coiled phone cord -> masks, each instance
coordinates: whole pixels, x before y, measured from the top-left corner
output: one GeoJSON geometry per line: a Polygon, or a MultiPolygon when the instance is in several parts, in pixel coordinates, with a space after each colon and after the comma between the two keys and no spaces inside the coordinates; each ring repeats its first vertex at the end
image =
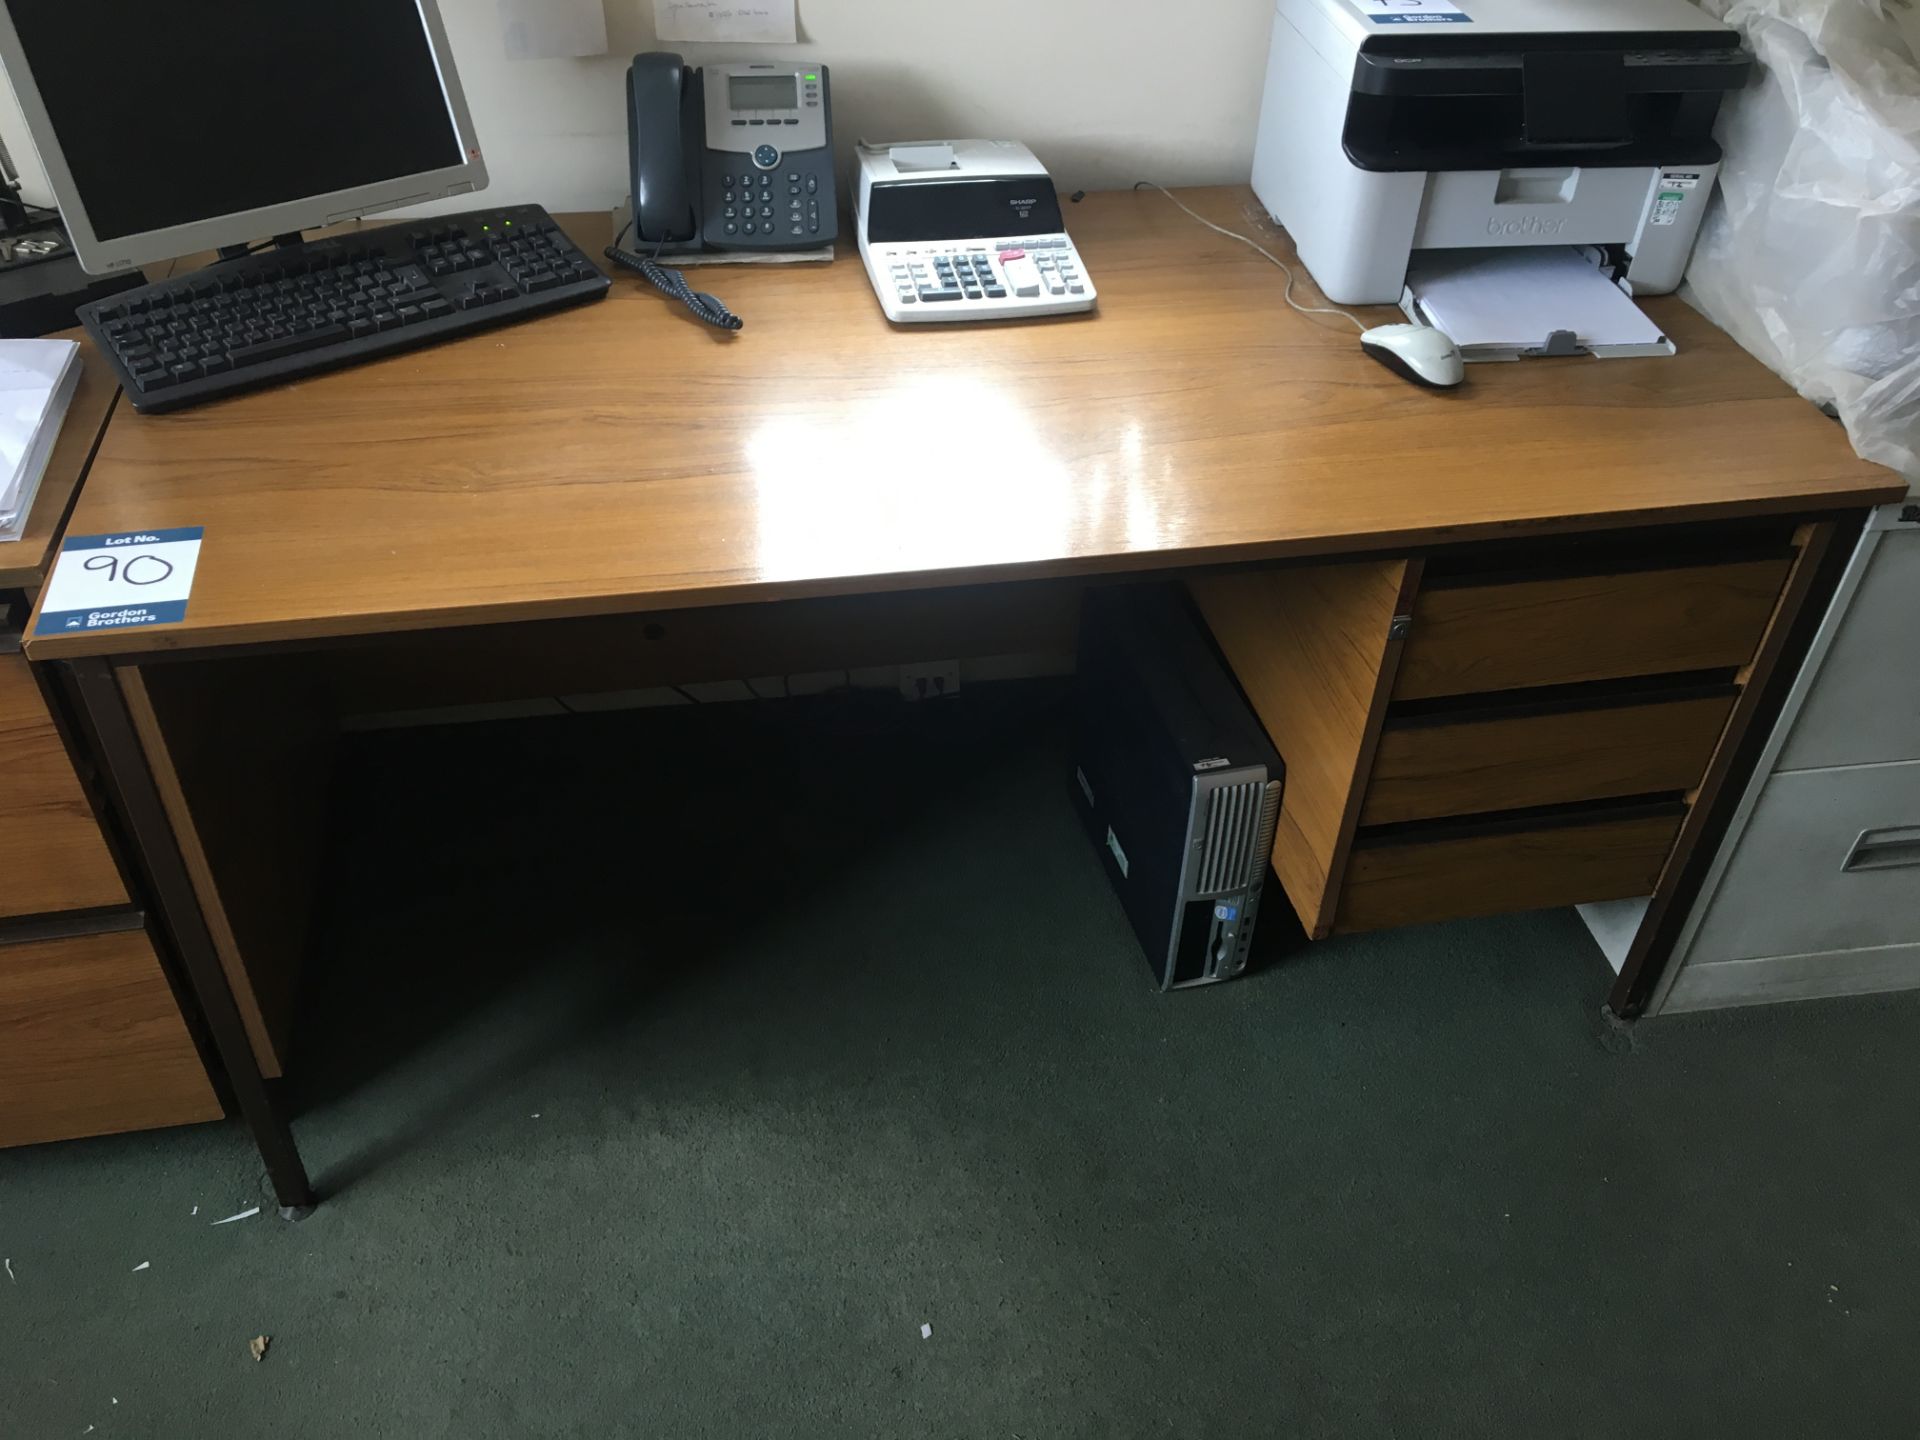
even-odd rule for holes
{"type": "Polygon", "coordinates": [[[679,301],[703,322],[725,331],[738,332],[745,323],[712,294],[693,290],[682,271],[657,263],[658,246],[652,256],[645,256],[623,248],[621,243],[630,227],[623,227],[620,235],[604,251],[607,258],[638,273],[663,294],[679,301]]]}

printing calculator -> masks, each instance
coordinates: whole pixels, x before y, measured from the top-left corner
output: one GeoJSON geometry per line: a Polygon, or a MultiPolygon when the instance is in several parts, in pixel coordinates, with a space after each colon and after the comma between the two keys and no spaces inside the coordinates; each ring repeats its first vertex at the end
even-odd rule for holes
{"type": "Polygon", "coordinates": [[[1008,237],[970,245],[879,246],[867,254],[869,270],[888,319],[898,322],[1016,318],[1049,315],[1091,309],[1095,294],[1070,240],[1063,233],[1050,236],[1008,237]]]}
{"type": "Polygon", "coordinates": [[[855,216],[860,251],[886,318],[896,323],[1020,319],[1092,310],[1098,295],[1064,226],[1052,181],[1029,149],[1012,141],[940,141],[860,147],[855,216]]]}

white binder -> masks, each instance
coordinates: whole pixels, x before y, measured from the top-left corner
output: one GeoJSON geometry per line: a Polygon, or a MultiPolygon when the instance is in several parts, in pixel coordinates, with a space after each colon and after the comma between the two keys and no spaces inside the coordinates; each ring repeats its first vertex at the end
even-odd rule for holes
{"type": "Polygon", "coordinates": [[[79,346],[70,340],[0,340],[0,541],[16,540],[24,528],[53,447],[80,377],[79,346]]]}

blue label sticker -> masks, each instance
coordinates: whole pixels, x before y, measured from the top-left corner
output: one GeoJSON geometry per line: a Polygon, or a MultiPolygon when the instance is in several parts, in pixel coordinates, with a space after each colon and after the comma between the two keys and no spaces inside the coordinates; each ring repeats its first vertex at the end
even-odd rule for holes
{"type": "Polygon", "coordinates": [[[110,534],[67,537],[61,545],[62,552],[115,548],[198,540],[204,537],[204,526],[186,526],[110,534]]]}
{"type": "Polygon", "coordinates": [[[178,600],[154,605],[131,605],[105,609],[42,612],[36,630],[36,634],[118,628],[174,623],[184,620],[187,612],[187,600],[178,600]]]}
{"type": "Polygon", "coordinates": [[[1238,906],[1222,903],[1215,906],[1214,915],[1217,920],[1226,921],[1236,920],[1238,916],[1238,906]]]}
{"type": "Polygon", "coordinates": [[[205,528],[192,526],[69,537],[64,542],[41,597],[42,609],[34,628],[37,635],[173,624],[185,620],[205,528]]]}

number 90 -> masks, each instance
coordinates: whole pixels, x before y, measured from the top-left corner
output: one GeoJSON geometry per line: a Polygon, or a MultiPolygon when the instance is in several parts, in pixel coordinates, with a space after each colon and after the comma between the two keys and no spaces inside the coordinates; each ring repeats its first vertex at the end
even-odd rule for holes
{"type": "Polygon", "coordinates": [[[126,557],[123,564],[121,556],[102,553],[89,558],[82,564],[85,570],[95,573],[104,573],[108,583],[118,582],[136,586],[147,586],[162,582],[174,573],[174,565],[163,557],[146,553],[139,553],[126,557]]]}

